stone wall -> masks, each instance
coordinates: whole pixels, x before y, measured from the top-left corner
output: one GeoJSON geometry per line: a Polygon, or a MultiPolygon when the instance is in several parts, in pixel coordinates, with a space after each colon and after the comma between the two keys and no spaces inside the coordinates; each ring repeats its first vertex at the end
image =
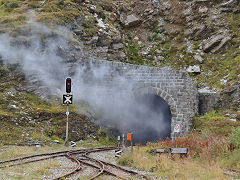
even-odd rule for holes
{"type": "Polygon", "coordinates": [[[103,82],[99,82],[99,86],[107,86],[112,83],[114,78],[114,88],[118,87],[118,91],[123,91],[123,93],[128,93],[136,97],[143,94],[154,94],[159,96],[163,98],[170,106],[171,111],[172,115],[171,130],[171,137],[183,136],[190,132],[192,126],[192,122],[193,116],[198,113],[198,94],[197,90],[194,86],[192,81],[187,72],[163,68],[150,67],[146,66],[140,66],[132,65],[124,63],[117,62],[103,61],[96,60],[94,61],[86,61],[82,64],[89,67],[89,70],[94,67],[101,67],[103,66],[108,67],[108,73],[105,77],[103,82]],[[120,82],[116,84],[116,79],[119,77],[123,77],[129,80],[134,84],[129,93],[128,87],[123,87],[120,82]],[[176,124],[181,124],[181,132],[173,134],[173,129],[176,124]]]}
{"type": "Polygon", "coordinates": [[[200,115],[204,115],[209,112],[213,110],[216,107],[220,97],[220,94],[216,93],[199,93],[199,113],[200,115]]]}

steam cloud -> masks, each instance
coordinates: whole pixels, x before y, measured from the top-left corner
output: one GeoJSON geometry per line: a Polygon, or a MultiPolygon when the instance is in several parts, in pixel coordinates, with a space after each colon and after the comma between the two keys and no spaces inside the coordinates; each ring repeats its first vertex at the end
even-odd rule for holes
{"type": "Polygon", "coordinates": [[[86,101],[97,110],[102,112],[103,116],[101,123],[110,125],[116,127],[121,133],[133,132],[136,140],[141,142],[152,141],[168,136],[170,132],[170,121],[171,117],[169,108],[165,101],[159,97],[152,95],[144,95],[134,98],[130,96],[132,90],[136,82],[117,72],[113,72],[109,66],[101,65],[97,67],[92,64],[90,58],[88,66],[77,63],[73,64],[67,63],[62,51],[67,52],[72,50],[69,43],[73,37],[72,33],[65,27],[55,27],[52,29],[43,24],[37,23],[34,19],[30,19],[27,23],[24,31],[25,35],[21,35],[14,37],[8,34],[0,34],[0,56],[5,63],[15,64],[19,64],[25,73],[27,79],[35,78],[44,86],[48,88],[51,95],[61,96],[64,92],[64,82],[65,78],[71,75],[73,80],[73,84],[74,102],[78,102],[82,100],[86,101]],[[106,85],[106,78],[112,74],[114,75],[106,85]]]}

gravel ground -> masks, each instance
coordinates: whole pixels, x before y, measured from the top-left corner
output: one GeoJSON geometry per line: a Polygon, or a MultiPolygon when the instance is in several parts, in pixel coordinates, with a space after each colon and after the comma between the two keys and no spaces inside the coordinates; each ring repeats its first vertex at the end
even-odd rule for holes
{"type": "Polygon", "coordinates": [[[59,167],[58,167],[51,169],[51,175],[47,176],[43,176],[42,179],[46,180],[50,180],[58,177],[68,173],[69,172],[78,164],[74,162],[73,162],[69,159],[66,157],[58,157],[54,159],[59,163],[60,164],[62,165],[59,167]]]}
{"type": "MultiPolygon", "coordinates": [[[[60,176],[66,174],[76,167],[76,162],[73,162],[69,159],[65,157],[59,157],[54,159],[62,166],[51,169],[51,175],[47,176],[43,176],[42,179],[47,180],[59,177],[60,176]]],[[[94,176],[95,175],[99,172],[97,169],[81,164],[81,168],[78,173],[75,174],[65,179],[69,180],[86,179],[87,179],[94,176]]],[[[92,153],[89,154],[89,157],[117,165],[117,159],[115,156],[115,152],[116,151],[112,150],[111,151],[107,151],[92,153]]],[[[130,175],[130,174],[117,169],[106,166],[106,169],[109,170],[111,169],[111,173],[112,172],[119,175],[120,177],[124,177],[124,178],[133,180],[142,179],[141,177],[138,177],[130,175]]],[[[106,175],[102,175],[97,179],[108,180],[117,180],[118,178],[112,176],[106,175]]],[[[137,169],[129,167],[123,167],[123,168],[132,170],[144,175],[151,175],[151,173],[146,172],[137,170],[137,169]]],[[[150,179],[154,179],[156,178],[152,178],[150,179]]],[[[100,165],[95,164],[98,166],[100,165]]]]}
{"type": "MultiPolygon", "coordinates": [[[[120,166],[117,163],[117,159],[118,160],[115,156],[115,151],[114,150],[110,151],[102,152],[92,153],[88,156],[93,158],[113,164],[120,166]]],[[[147,172],[138,170],[138,169],[130,167],[125,167],[121,166],[123,168],[131,170],[147,176],[152,175],[152,173],[147,172]]],[[[142,179],[139,177],[135,177],[131,176],[130,177],[128,173],[125,173],[120,171],[123,178],[124,177],[128,179],[142,179]]],[[[117,179],[117,178],[110,176],[103,176],[104,178],[105,180],[105,178],[110,179],[117,179]]],[[[127,153],[130,150],[126,150],[127,153]]],[[[115,171],[110,171],[113,172],[115,171]]],[[[154,177],[153,179],[155,179],[154,177]]]]}

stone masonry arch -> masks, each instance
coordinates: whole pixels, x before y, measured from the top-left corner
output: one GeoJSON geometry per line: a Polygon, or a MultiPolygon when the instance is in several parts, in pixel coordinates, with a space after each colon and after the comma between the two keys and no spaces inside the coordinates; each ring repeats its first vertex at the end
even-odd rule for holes
{"type": "Polygon", "coordinates": [[[169,104],[172,116],[171,129],[171,138],[173,138],[186,135],[191,131],[192,127],[192,122],[194,115],[198,115],[198,92],[191,79],[187,72],[182,70],[175,70],[167,68],[163,68],[143,66],[133,65],[125,63],[117,62],[102,61],[98,60],[92,60],[91,62],[87,61],[86,62],[82,62],[83,66],[88,66],[89,68],[87,72],[91,71],[91,69],[102,67],[106,67],[107,71],[104,75],[102,79],[98,80],[98,86],[103,87],[109,91],[115,91],[132,96],[140,95],[145,94],[152,94],[160,96],[162,98],[169,104]],[[175,133],[173,132],[175,124],[180,124],[181,128],[179,133],[175,133]],[[123,79],[129,83],[122,83],[123,79]]]}
{"type": "Polygon", "coordinates": [[[160,97],[167,102],[170,108],[171,114],[172,115],[171,122],[171,138],[175,137],[174,136],[173,130],[175,125],[178,123],[178,119],[180,119],[183,117],[179,114],[181,114],[181,109],[177,108],[176,104],[177,104],[174,100],[174,99],[171,94],[170,94],[164,90],[163,90],[160,88],[155,88],[150,86],[148,87],[140,88],[133,90],[132,95],[134,97],[140,96],[146,94],[151,94],[156,95],[160,97]]]}

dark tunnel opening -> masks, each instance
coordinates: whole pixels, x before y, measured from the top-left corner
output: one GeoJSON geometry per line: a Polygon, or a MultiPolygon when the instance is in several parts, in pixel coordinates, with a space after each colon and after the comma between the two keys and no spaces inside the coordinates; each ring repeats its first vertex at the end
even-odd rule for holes
{"type": "Polygon", "coordinates": [[[151,94],[143,94],[145,95],[138,96],[136,99],[136,104],[141,104],[141,106],[134,107],[135,111],[133,112],[138,119],[138,123],[135,123],[130,125],[131,129],[134,133],[134,139],[135,143],[157,142],[158,141],[165,139],[170,136],[171,132],[171,119],[172,117],[170,107],[166,101],[164,99],[157,95],[151,94]]]}

